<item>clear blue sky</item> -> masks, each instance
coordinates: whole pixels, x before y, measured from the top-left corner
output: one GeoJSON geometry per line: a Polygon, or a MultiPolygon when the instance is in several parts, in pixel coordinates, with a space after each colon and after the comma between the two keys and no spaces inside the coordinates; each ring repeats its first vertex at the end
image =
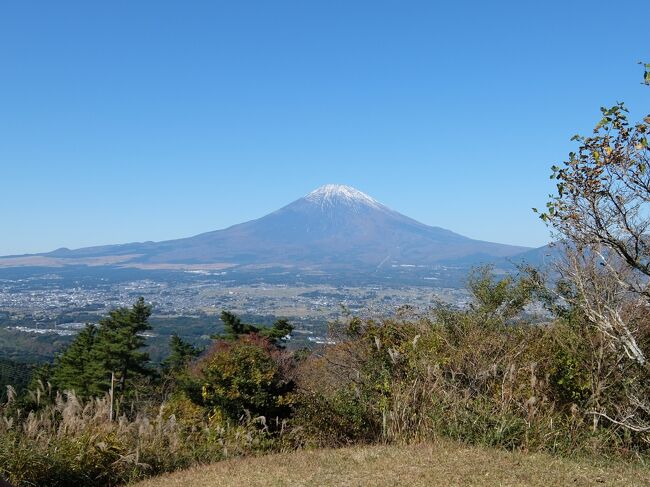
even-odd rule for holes
{"type": "Polygon", "coordinates": [[[552,186],[548,170],[572,149],[571,134],[588,131],[598,119],[598,107],[623,99],[637,116],[650,110],[650,90],[641,86],[640,60],[650,60],[649,30],[650,1],[489,1],[191,1],[12,1],[0,3],[0,255],[109,243],[176,238],[220,228],[266,214],[325,183],[351,184],[395,209],[428,224],[445,227],[474,238],[534,246],[547,242],[548,233],[529,208],[543,205],[552,186]]]}

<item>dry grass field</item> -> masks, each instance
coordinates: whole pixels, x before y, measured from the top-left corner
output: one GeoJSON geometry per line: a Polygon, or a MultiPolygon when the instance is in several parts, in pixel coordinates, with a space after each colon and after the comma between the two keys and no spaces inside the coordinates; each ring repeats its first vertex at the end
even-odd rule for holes
{"type": "Polygon", "coordinates": [[[386,486],[407,485],[411,487],[424,486],[534,486],[566,485],[575,486],[602,485],[638,486],[650,484],[650,468],[619,463],[597,465],[586,461],[575,461],[538,454],[522,454],[467,446],[442,440],[441,443],[401,447],[393,446],[352,447],[332,450],[317,450],[234,459],[155,478],[139,483],[136,487],[171,487],[286,486],[386,486]]]}

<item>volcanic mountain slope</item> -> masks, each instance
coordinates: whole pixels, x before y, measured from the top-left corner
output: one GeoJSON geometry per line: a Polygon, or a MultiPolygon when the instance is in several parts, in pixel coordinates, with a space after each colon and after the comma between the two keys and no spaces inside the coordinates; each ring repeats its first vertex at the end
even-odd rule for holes
{"type": "Polygon", "coordinates": [[[205,264],[260,265],[290,265],[300,267],[380,267],[388,264],[413,265],[471,263],[512,256],[525,252],[528,248],[474,240],[442,228],[427,226],[388,208],[369,196],[349,186],[337,185],[325,185],[282,208],[261,218],[224,229],[176,240],[93,247],[75,250],[61,249],[40,256],[62,262],[71,261],[79,262],[85,259],[113,259],[123,265],[196,265],[205,264]]]}

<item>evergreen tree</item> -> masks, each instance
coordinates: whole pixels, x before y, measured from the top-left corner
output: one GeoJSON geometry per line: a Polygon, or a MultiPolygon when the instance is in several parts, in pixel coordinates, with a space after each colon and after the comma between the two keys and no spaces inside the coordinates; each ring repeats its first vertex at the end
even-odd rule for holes
{"type": "Polygon", "coordinates": [[[87,397],[100,394],[108,378],[108,374],[98,359],[96,348],[98,337],[98,329],[95,325],[89,324],[82,330],[64,352],[56,358],[52,375],[52,381],[59,390],[72,390],[80,396],[87,397]]]}
{"type": "Polygon", "coordinates": [[[287,338],[290,335],[294,328],[289,322],[286,318],[280,318],[275,321],[272,327],[265,327],[260,329],[260,335],[268,338],[271,343],[277,346],[281,346],[287,338]]]}
{"type": "Polygon", "coordinates": [[[219,339],[225,338],[226,339],[233,339],[240,336],[258,332],[259,328],[254,325],[243,323],[239,317],[232,313],[224,310],[221,314],[220,318],[224,325],[226,331],[225,335],[213,335],[212,338],[219,339]]]}
{"type": "Polygon", "coordinates": [[[232,313],[224,310],[220,317],[224,324],[225,330],[225,335],[215,334],[210,337],[214,339],[226,339],[231,340],[245,335],[256,334],[268,338],[271,343],[279,347],[294,328],[286,318],[277,319],[271,327],[243,323],[239,317],[232,313]]]}
{"type": "Polygon", "coordinates": [[[141,351],[147,340],[142,334],[152,328],[148,320],[151,315],[151,306],[147,305],[141,296],[131,308],[121,308],[111,311],[108,316],[100,321],[97,345],[97,355],[105,370],[114,372],[118,381],[119,391],[124,394],[128,378],[134,375],[150,375],[152,371],[148,368],[149,354],[141,351]]]}
{"type": "Polygon", "coordinates": [[[146,339],[142,334],[152,328],[148,321],[151,314],[151,307],[146,305],[143,298],[139,298],[131,308],[121,308],[111,311],[107,317],[100,320],[99,325],[87,325],[63,353],[56,358],[51,374],[53,384],[60,390],[73,390],[82,397],[98,396],[109,389],[111,373],[115,373],[120,393],[124,393],[126,387],[127,379],[135,375],[148,375],[152,372],[147,366],[150,358],[147,353],[141,351],[146,339]]]}
{"type": "Polygon", "coordinates": [[[202,351],[191,344],[181,339],[177,334],[173,334],[170,339],[169,348],[170,346],[170,355],[164,360],[162,365],[165,372],[173,374],[180,372],[190,361],[198,356],[202,351]]]}

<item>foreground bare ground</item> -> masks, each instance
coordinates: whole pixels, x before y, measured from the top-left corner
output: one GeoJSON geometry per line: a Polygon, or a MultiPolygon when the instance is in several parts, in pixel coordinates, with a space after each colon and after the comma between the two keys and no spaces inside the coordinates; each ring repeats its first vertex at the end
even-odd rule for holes
{"type": "Polygon", "coordinates": [[[591,462],[562,459],[540,454],[521,454],[466,446],[450,442],[441,443],[401,447],[393,446],[376,446],[354,447],[331,450],[316,450],[229,460],[151,479],[138,484],[137,487],[244,486],[394,486],[398,485],[419,486],[481,486],[618,485],[633,486],[650,485],[650,467],[619,463],[597,465],[591,462]]]}

